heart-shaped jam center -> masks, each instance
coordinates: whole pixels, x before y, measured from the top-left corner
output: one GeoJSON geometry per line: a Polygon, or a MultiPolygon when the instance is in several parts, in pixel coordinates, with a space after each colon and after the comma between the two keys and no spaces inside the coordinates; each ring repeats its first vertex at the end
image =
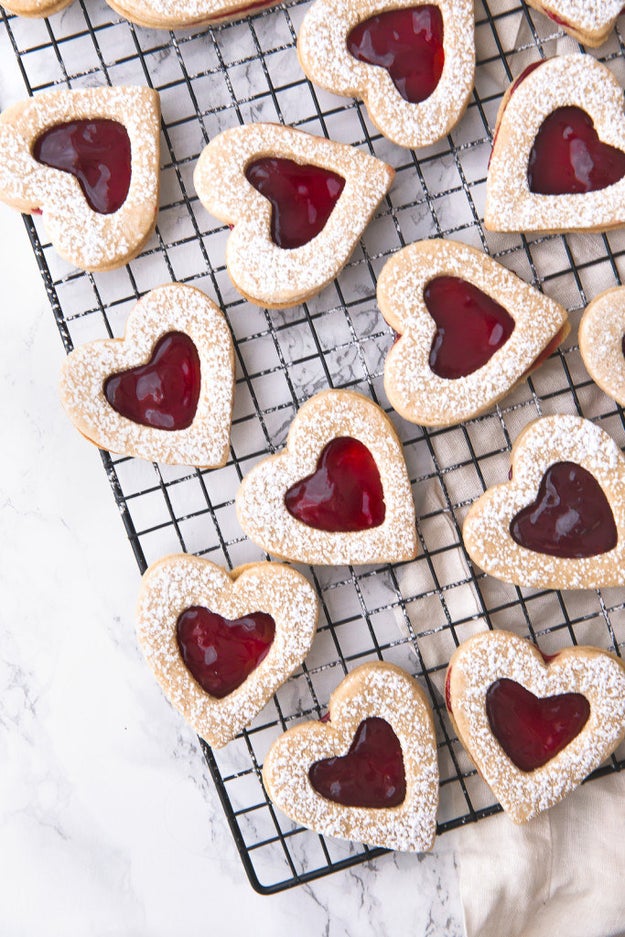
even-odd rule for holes
{"type": "Polygon", "coordinates": [[[336,173],[315,165],[297,163],[289,159],[274,157],[263,157],[249,164],[245,172],[247,179],[256,190],[272,203],[271,231],[272,239],[277,246],[284,249],[299,248],[317,236],[324,228],[344,188],[345,179],[336,173]]]}
{"type": "Polygon", "coordinates": [[[194,606],[187,609],[179,616],[176,629],[178,646],[184,663],[194,678],[207,693],[216,698],[221,699],[236,690],[259,665],[268,653],[273,642],[275,633],[275,621],[269,614],[257,611],[232,621],[202,606],[194,606]]]}
{"type": "Polygon", "coordinates": [[[543,698],[537,697],[520,684],[509,679],[496,680],[489,688],[486,697],[486,710],[491,731],[508,757],[521,771],[530,772],[543,766],[567,746],[582,730],[590,715],[590,704],[582,694],[569,693],[543,698]]]}
{"type": "Polygon", "coordinates": [[[199,355],[193,342],[186,334],[179,332],[170,332],[161,337],[155,346],[150,361],[146,364],[112,375],[105,380],[103,391],[110,405],[123,416],[139,424],[165,430],[181,430],[190,426],[195,416],[201,385],[201,373],[199,355]]]}
{"type": "Polygon", "coordinates": [[[126,128],[117,121],[104,119],[74,121],[53,126],[38,137],[33,145],[33,156],[40,163],[70,173],[76,177],[90,207],[97,213],[109,214],[117,211],[126,200],[131,180],[131,144],[126,128]]]}
{"type": "Polygon", "coordinates": [[[430,4],[385,11],[360,23],[351,30],[347,38],[347,49],[353,57],[369,64],[385,68],[402,98],[411,103],[418,103],[428,98],[435,90],[440,80],[445,60],[443,40],[444,31],[442,14],[438,6],[430,4]]]}
{"type": "Polygon", "coordinates": [[[378,717],[372,717],[361,721],[347,754],[317,761],[309,769],[309,779],[314,789],[324,798],[348,807],[383,808],[399,806],[406,797],[406,782],[401,744],[389,723],[378,717]]]}
{"type": "Polygon", "coordinates": [[[437,329],[431,346],[429,362],[432,371],[442,378],[455,379],[467,376],[485,365],[496,351],[508,340],[514,329],[515,322],[504,308],[471,283],[460,278],[449,276],[440,276],[430,281],[424,290],[424,300],[429,313],[436,323],[437,329]]]}
{"type": "Polygon", "coordinates": [[[541,481],[537,497],[534,502],[521,510],[511,521],[510,534],[517,543],[530,550],[563,558],[591,557],[610,551],[616,546],[618,538],[612,510],[601,487],[592,474],[574,462],[558,462],[549,467],[541,481]]]}
{"type": "Polygon", "coordinates": [[[619,181],[625,174],[625,152],[600,141],[591,118],[584,110],[574,106],[568,106],[555,109],[545,120],[539,130],[531,150],[528,166],[528,182],[530,191],[536,194],[549,195],[584,193],[601,190],[619,181]]]}
{"type": "Polygon", "coordinates": [[[370,452],[364,444],[350,437],[337,437],[329,442],[322,451],[315,472],[292,486],[285,494],[285,505],[291,515],[308,526],[328,532],[350,532],[364,530],[380,526],[385,519],[385,507],[382,484],[378,468],[370,452]]]}

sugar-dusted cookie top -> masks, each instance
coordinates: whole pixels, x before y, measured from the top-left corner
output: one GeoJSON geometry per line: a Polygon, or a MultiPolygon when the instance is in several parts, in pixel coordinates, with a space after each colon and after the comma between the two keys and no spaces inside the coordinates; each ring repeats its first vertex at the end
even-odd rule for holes
{"type": "Polygon", "coordinates": [[[243,0],[107,0],[110,6],[129,21],[148,28],[170,29],[206,25],[214,25],[231,20],[237,20],[275,5],[278,0],[252,0],[248,3],[243,0]]]}
{"type": "Polygon", "coordinates": [[[622,0],[527,0],[528,4],[548,16],[582,44],[593,47],[601,45],[607,38],[614,27],[616,21],[623,8],[622,0]]]}
{"type": "Polygon", "coordinates": [[[625,287],[616,287],[603,292],[590,303],[583,314],[579,329],[579,345],[582,358],[590,376],[606,394],[618,402],[621,406],[625,406],[625,354],[624,350],[625,330],[625,287]]]}

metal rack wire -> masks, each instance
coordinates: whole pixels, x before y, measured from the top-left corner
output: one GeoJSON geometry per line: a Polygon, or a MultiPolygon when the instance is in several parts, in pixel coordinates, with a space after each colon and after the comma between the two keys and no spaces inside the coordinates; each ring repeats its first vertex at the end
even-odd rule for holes
{"type": "MultiPolygon", "coordinates": [[[[392,145],[376,132],[361,104],[316,90],[303,78],[294,50],[297,28],[309,3],[300,0],[215,29],[169,33],[140,29],[115,17],[102,0],[79,0],[63,12],[40,22],[1,14],[29,95],[53,87],[137,83],[156,87],[162,100],[162,200],[157,231],[144,253],[120,271],[88,275],[65,265],[46,241],[38,218],[25,220],[65,348],[96,337],[121,336],[128,310],[143,291],[170,280],[190,282],[206,290],[224,309],[237,345],[237,383],[230,461],[214,472],[154,465],[101,453],[139,568],[169,552],[189,551],[232,567],[262,557],[237,526],[232,502],[239,481],[255,461],[281,446],[298,405],[324,387],[351,387],[370,395],[390,412],[382,385],[383,360],[392,338],[375,307],[375,278],[389,253],[421,237],[453,237],[484,249],[569,308],[575,325],[582,307],[601,289],[620,283],[625,260],[625,234],[537,238],[492,235],[480,226],[486,170],[496,112],[505,87],[531,60],[578,47],[545,18],[515,0],[478,0],[476,7],[477,70],[475,91],[466,115],[449,137],[417,155],[392,145]],[[359,146],[390,162],[397,170],[395,185],[343,274],[318,297],[297,309],[267,312],[242,300],[228,281],[223,257],[227,230],[208,216],[194,194],[190,176],[203,145],[221,129],[254,120],[277,120],[359,146]]],[[[274,892],[382,854],[363,845],[327,840],[298,827],[273,808],[262,787],[260,767],[271,741],[296,720],[322,716],[330,693],[349,669],[369,659],[388,659],[416,674],[429,690],[437,725],[441,779],[440,833],[499,810],[457,742],[444,708],[443,683],[448,658],[458,643],[487,624],[530,636],[548,653],[570,643],[592,643],[620,653],[625,643],[625,590],[558,593],[514,588],[474,572],[462,547],[461,525],[468,506],[487,486],[507,475],[511,442],[529,419],[546,412],[577,412],[600,423],[624,446],[624,412],[593,386],[580,362],[575,329],[564,347],[492,412],[453,429],[430,430],[410,425],[391,412],[403,444],[415,495],[421,551],[416,561],[391,567],[307,569],[318,591],[322,609],[320,629],[311,656],[244,733],[221,752],[202,746],[250,882],[259,892],[274,892]]],[[[625,47],[617,31],[598,53],[625,84],[625,47]]],[[[598,773],[625,768],[623,748],[598,773]]]]}

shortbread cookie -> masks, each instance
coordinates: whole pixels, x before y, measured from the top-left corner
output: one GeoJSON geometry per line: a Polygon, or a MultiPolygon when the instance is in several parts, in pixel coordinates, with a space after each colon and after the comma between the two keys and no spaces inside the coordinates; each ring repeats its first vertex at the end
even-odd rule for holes
{"type": "Polygon", "coordinates": [[[475,563],[488,573],[504,581],[527,587],[554,589],[598,588],[622,585],[625,566],[625,459],[612,437],[590,422],[573,415],[553,415],[536,420],[525,428],[513,446],[511,480],[487,490],[472,506],[464,522],[463,537],[466,549],[475,563]]]}
{"type": "Polygon", "coordinates": [[[605,393],[622,406],[625,406],[625,287],[616,287],[603,292],[590,303],[584,313],[579,328],[579,347],[586,368],[591,377],[605,393]]]}
{"type": "Polygon", "coordinates": [[[251,564],[228,572],[211,562],[184,554],[166,556],[150,566],[144,575],[137,610],[137,634],[143,653],[167,698],[201,737],[215,747],[223,746],[248,725],[276,691],[301,664],[309,651],[315,634],[318,614],[318,601],[314,590],[306,578],[292,568],[272,563],[251,564]]]}
{"type": "Polygon", "coordinates": [[[144,27],[160,29],[170,29],[219,24],[227,21],[241,19],[275,5],[280,0],[258,0],[247,3],[236,0],[107,0],[108,4],[117,12],[130,21],[144,27]]]}
{"type": "Polygon", "coordinates": [[[625,736],[625,666],[620,658],[594,647],[569,647],[546,659],[529,641],[504,631],[489,631],[472,636],[456,650],[451,659],[447,673],[446,702],[459,738],[482,776],[513,821],[522,824],[560,801],[617,748],[625,736]]]}
{"type": "Polygon", "coordinates": [[[235,227],[227,241],[226,260],[229,274],[238,290],[252,302],[272,308],[295,305],[318,293],[339,273],[349,259],[363,231],[391,184],[395,172],[381,161],[353,147],[314,136],[282,125],[259,123],[236,128],[219,133],[202,152],[194,174],[195,187],[202,203],[212,214],[235,227]]]}
{"type": "Polygon", "coordinates": [[[316,0],[305,16],[298,38],[298,54],[303,70],[311,81],[332,92],[357,97],[364,101],[372,121],[385,136],[399,145],[412,148],[423,147],[448,134],[464,113],[473,87],[475,63],[473,3],[469,0],[436,0],[432,4],[416,0],[316,0]]]}
{"type": "Polygon", "coordinates": [[[141,251],[153,230],[158,210],[160,109],[158,93],[146,87],[100,87],[46,92],[7,108],[0,116],[0,200],[25,213],[42,212],[46,230],[53,245],[66,260],[85,270],[105,270],[120,267],[141,251]]]}
{"type": "Polygon", "coordinates": [[[61,401],[72,421],[82,434],[100,448],[161,463],[185,464],[208,468],[224,465],[228,457],[234,378],[234,351],[229,329],[221,310],[198,289],[180,284],[170,284],[153,290],[141,299],[129,315],[124,339],[97,340],[80,346],[68,355],[62,366],[60,386],[61,401]]]}
{"type": "Polygon", "coordinates": [[[425,694],[414,679],[395,665],[376,662],[360,665],[342,681],[332,695],[329,704],[329,722],[306,722],[291,728],[274,742],[266,757],[263,767],[264,784],[273,803],[289,817],[321,834],[359,841],[374,846],[398,850],[423,852],[430,849],[435,838],[438,795],[438,771],[435,736],[431,709],[425,694]]]}
{"type": "Polygon", "coordinates": [[[625,225],[625,118],[622,89],[610,70],[590,55],[568,55],[533,64],[514,82],[504,97],[498,114],[492,155],[487,178],[485,224],[490,230],[535,232],[600,231],[625,225]]]}
{"type": "Polygon", "coordinates": [[[244,477],[236,497],[236,508],[239,521],[247,536],[269,553],[294,561],[321,565],[362,564],[396,562],[414,558],[417,551],[414,504],[401,446],[391,422],[381,408],[367,398],[348,390],[327,390],[312,397],[298,411],[290,428],[285,450],[260,462],[244,477]]]}
{"type": "Polygon", "coordinates": [[[10,13],[26,17],[48,17],[68,6],[74,0],[40,0],[9,0],[9,2],[3,2],[3,7],[10,13]]]}
{"type": "Polygon", "coordinates": [[[564,29],[575,39],[586,46],[595,47],[601,45],[607,38],[614,27],[616,20],[623,8],[623,0],[527,0],[528,5],[543,13],[564,29]]]}
{"type": "Polygon", "coordinates": [[[391,404],[405,419],[421,425],[448,426],[467,420],[490,408],[552,353],[569,332],[566,310],[481,252],[454,241],[432,240],[415,243],[392,255],[378,278],[377,297],[383,317],[400,336],[387,355],[384,376],[385,391],[391,404]]]}

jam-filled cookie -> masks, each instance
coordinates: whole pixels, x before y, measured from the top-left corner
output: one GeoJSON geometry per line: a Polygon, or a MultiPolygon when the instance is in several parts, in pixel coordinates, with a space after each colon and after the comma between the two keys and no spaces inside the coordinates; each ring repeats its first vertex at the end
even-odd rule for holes
{"type": "Polygon", "coordinates": [[[315,634],[318,614],[318,600],[310,583],[296,570],[279,564],[259,563],[241,567],[230,573],[209,561],[184,554],[167,556],[150,566],[144,575],[137,610],[137,631],[139,642],[148,663],[168,699],[200,736],[215,747],[222,747],[251,722],[277,690],[302,663],[310,648],[315,634]]]}
{"type": "Polygon", "coordinates": [[[601,231],[625,225],[625,118],[622,89],[610,70],[590,55],[567,55],[530,65],[509,88],[501,104],[497,119],[492,155],[487,178],[485,226],[494,231],[536,232],[601,231]]]}
{"type": "Polygon", "coordinates": [[[587,46],[594,47],[601,45],[607,38],[614,27],[616,20],[623,8],[623,0],[527,0],[528,5],[543,13],[564,29],[579,42],[587,46]]]}
{"type": "Polygon", "coordinates": [[[47,233],[54,247],[67,261],[84,270],[106,270],[122,266],[140,252],[154,229],[158,210],[159,170],[160,107],[158,92],[142,87],[99,87],[46,92],[11,106],[0,115],[0,200],[25,213],[41,212],[47,233]]]}
{"type": "Polygon", "coordinates": [[[387,164],[354,148],[278,124],[258,123],[227,130],[215,137],[202,152],[193,177],[199,198],[211,214],[234,226],[226,247],[227,269],[237,289],[250,301],[273,309],[299,304],[322,290],[343,269],[365,228],[391,184],[394,172],[387,164]]]}
{"type": "Polygon", "coordinates": [[[364,842],[368,845],[408,851],[428,851],[435,838],[438,795],[438,771],[435,734],[431,710],[425,694],[414,679],[395,665],[376,662],[359,666],[342,681],[331,696],[329,704],[329,721],[306,722],[291,728],[274,742],[263,764],[263,782],[273,803],[290,818],[322,834],[364,842]]]}
{"type": "Polygon", "coordinates": [[[389,419],[381,408],[367,398],[348,390],[327,390],[312,397],[298,411],[290,428],[285,450],[260,462],[244,477],[236,497],[237,517],[248,537],[271,554],[297,562],[322,565],[361,564],[397,562],[414,558],[417,551],[415,513],[410,484],[400,442],[389,419]]]}
{"type": "Polygon", "coordinates": [[[382,315],[399,336],[387,355],[384,376],[385,391],[392,406],[405,418],[414,423],[431,426],[447,426],[472,418],[495,404],[557,348],[569,330],[566,310],[481,252],[460,243],[435,239],[412,244],[393,255],[386,263],[378,279],[377,298],[382,315]]]}
{"type": "Polygon", "coordinates": [[[521,586],[552,589],[598,588],[622,585],[625,566],[625,458],[612,438],[604,431],[587,420],[571,415],[555,415],[538,419],[525,428],[513,445],[511,480],[488,489],[471,507],[464,522],[463,537],[466,549],[475,563],[488,573],[504,581],[521,586]]]}
{"type": "Polygon", "coordinates": [[[186,285],[171,284],[154,289],[142,298],[128,316],[125,338],[92,341],[77,348],[68,355],[62,366],[60,385],[61,402],[73,423],[85,437],[102,449],[163,463],[192,465],[207,468],[224,465],[228,456],[234,380],[234,351],[229,329],[221,310],[201,291],[186,285]]]}
{"type": "Polygon", "coordinates": [[[298,54],[303,70],[311,81],[332,92],[361,98],[365,103],[372,121],[384,135],[399,145],[412,148],[429,145],[449,133],[463,114],[473,87],[475,63],[473,3],[469,0],[437,0],[431,3],[414,0],[316,0],[305,16],[298,38],[298,54]]]}
{"type": "Polygon", "coordinates": [[[583,314],[579,329],[579,348],[585,365],[591,377],[605,393],[622,406],[625,406],[625,287],[616,287],[603,292],[590,303],[583,314]]]}
{"type": "Polygon", "coordinates": [[[524,823],[561,800],[616,749],[625,736],[625,666],[620,658],[594,647],[568,647],[546,659],[531,642],[510,633],[495,631],[480,633],[461,644],[450,660],[446,683],[446,703],[458,736],[484,779],[514,822],[524,823]]]}
{"type": "Polygon", "coordinates": [[[144,27],[160,29],[170,29],[218,24],[224,22],[243,18],[253,13],[257,13],[276,4],[279,0],[252,0],[248,3],[243,0],[107,0],[108,4],[117,12],[130,21],[144,27]]]}
{"type": "Polygon", "coordinates": [[[62,10],[74,1],[72,0],[9,0],[9,2],[4,2],[3,6],[8,12],[26,17],[48,17],[62,10]]]}

